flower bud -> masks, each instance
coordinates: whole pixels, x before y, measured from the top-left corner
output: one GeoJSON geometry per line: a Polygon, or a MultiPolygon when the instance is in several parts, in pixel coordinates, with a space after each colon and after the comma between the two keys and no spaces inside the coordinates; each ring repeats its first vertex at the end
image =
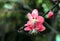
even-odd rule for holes
{"type": "Polygon", "coordinates": [[[52,18],[54,15],[53,11],[50,11],[46,16],[45,14],[45,18],[52,18]]]}
{"type": "Polygon", "coordinates": [[[48,14],[48,18],[52,18],[54,15],[53,11],[50,11],[48,14]]]}

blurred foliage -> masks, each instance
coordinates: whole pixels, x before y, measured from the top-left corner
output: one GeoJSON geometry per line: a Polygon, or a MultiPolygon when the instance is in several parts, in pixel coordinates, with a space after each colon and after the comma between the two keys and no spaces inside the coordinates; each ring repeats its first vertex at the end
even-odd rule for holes
{"type": "Polygon", "coordinates": [[[56,37],[56,41],[60,41],[60,34],[57,34],[56,37]]]}
{"type": "MultiPolygon", "coordinates": [[[[27,13],[32,11],[33,9],[38,9],[39,12],[39,15],[42,15],[47,12],[55,5],[52,0],[10,0],[10,1],[9,0],[0,0],[0,36],[2,39],[0,39],[0,41],[33,41],[33,36],[24,31],[18,32],[18,30],[20,30],[21,27],[23,28],[24,25],[27,22],[28,19],[27,19],[27,13]],[[5,37],[3,35],[5,35],[5,37]],[[4,40],[3,38],[5,38],[4,40]]],[[[52,31],[48,27],[46,27],[46,30],[44,32],[41,32],[41,33],[40,32],[37,38],[38,39],[37,41],[47,41],[48,40],[48,37],[49,36],[48,33],[50,33],[52,31]]],[[[56,28],[57,28],[57,31],[59,31],[60,32],[60,13],[59,13],[59,16],[58,16],[59,18],[58,18],[58,23],[56,28]]],[[[52,19],[45,19],[45,21],[47,21],[48,23],[51,24],[52,19]]],[[[55,12],[58,11],[57,7],[55,7],[53,10],[55,12]]],[[[60,7],[60,4],[59,4],[60,7]]],[[[60,11],[59,12],[60,12],[60,11]]],[[[53,23],[54,24],[54,23],[53,23]]]]}

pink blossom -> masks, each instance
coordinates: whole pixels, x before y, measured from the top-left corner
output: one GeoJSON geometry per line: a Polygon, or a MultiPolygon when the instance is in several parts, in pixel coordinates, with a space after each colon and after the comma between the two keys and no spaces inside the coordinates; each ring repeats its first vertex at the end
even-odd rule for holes
{"type": "Polygon", "coordinates": [[[43,17],[38,15],[38,10],[36,9],[35,8],[32,12],[32,14],[28,13],[27,16],[29,20],[28,19],[27,24],[24,25],[27,26],[23,29],[26,31],[32,31],[34,29],[41,32],[45,30],[45,28],[43,24],[44,22],[44,18],[43,17]]]}
{"type": "Polygon", "coordinates": [[[54,15],[53,11],[50,11],[48,14],[48,18],[52,18],[54,15]]]}

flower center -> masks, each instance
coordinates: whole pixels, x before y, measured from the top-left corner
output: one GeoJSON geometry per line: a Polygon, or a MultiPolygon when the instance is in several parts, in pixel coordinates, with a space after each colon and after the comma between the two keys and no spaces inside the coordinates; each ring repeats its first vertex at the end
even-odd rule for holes
{"type": "Polygon", "coordinates": [[[37,22],[37,19],[33,19],[32,22],[33,24],[37,22]]]}

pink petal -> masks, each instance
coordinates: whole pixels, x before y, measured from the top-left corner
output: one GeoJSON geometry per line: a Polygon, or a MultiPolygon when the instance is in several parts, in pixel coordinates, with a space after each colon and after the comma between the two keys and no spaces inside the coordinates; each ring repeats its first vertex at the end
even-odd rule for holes
{"type": "Polygon", "coordinates": [[[27,27],[23,29],[26,31],[31,31],[32,29],[33,28],[27,27]]]}
{"type": "Polygon", "coordinates": [[[31,21],[27,21],[27,22],[28,23],[23,26],[28,26],[33,25],[31,21]]]}
{"type": "Polygon", "coordinates": [[[44,24],[38,23],[37,22],[36,27],[35,29],[41,32],[45,30],[45,27],[42,25],[44,24]]]}
{"type": "Polygon", "coordinates": [[[42,26],[40,25],[42,24],[38,22],[37,24],[36,22],[36,28],[34,29],[39,30],[42,26]]]}
{"type": "Polygon", "coordinates": [[[31,24],[30,21],[28,21],[26,22],[28,23],[23,26],[27,26],[31,24]]]}
{"type": "Polygon", "coordinates": [[[38,16],[37,18],[38,22],[43,23],[44,23],[44,18],[42,16],[38,16]]]}
{"type": "Polygon", "coordinates": [[[38,10],[36,9],[35,8],[32,12],[32,17],[35,18],[38,16],[38,10]]]}
{"type": "Polygon", "coordinates": [[[45,30],[46,28],[42,25],[41,24],[42,27],[38,30],[41,32],[45,30]]]}
{"type": "Polygon", "coordinates": [[[29,20],[32,20],[33,18],[31,14],[29,12],[27,15],[29,20]]]}

